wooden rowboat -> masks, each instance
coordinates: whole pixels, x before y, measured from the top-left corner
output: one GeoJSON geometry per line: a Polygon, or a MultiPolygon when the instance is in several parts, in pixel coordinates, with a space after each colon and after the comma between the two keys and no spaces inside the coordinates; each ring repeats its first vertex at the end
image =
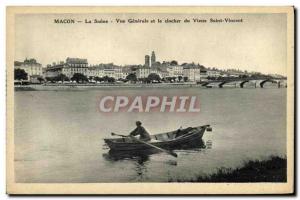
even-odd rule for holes
{"type": "MultiPolygon", "coordinates": [[[[169,132],[152,135],[151,136],[151,140],[147,142],[151,144],[152,144],[158,147],[166,149],[175,149],[183,145],[187,146],[192,143],[201,139],[205,131],[211,131],[210,125],[205,125],[203,126],[193,127],[189,127],[185,129],[177,130],[169,132]]],[[[137,141],[135,141],[130,138],[124,137],[120,137],[122,138],[114,138],[104,139],[105,142],[111,150],[118,151],[123,151],[142,150],[151,149],[152,147],[137,141]]]]}
{"type": "MultiPolygon", "coordinates": [[[[134,150],[124,151],[119,151],[110,149],[109,151],[102,154],[103,158],[109,161],[115,161],[130,160],[134,160],[138,162],[140,164],[149,160],[149,159],[152,154],[156,154],[161,152],[160,150],[153,148],[147,148],[149,149],[142,150],[138,150],[132,151],[134,150]]],[[[175,147],[174,146],[172,150],[180,150],[182,151],[187,150],[187,152],[193,152],[200,151],[207,148],[206,144],[205,143],[202,139],[196,139],[186,144],[182,144],[175,147]]]]}

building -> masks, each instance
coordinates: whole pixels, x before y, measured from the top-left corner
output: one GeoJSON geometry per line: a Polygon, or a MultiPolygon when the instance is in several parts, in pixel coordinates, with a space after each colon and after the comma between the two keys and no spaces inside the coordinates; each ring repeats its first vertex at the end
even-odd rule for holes
{"type": "Polygon", "coordinates": [[[52,78],[58,76],[58,75],[63,73],[63,70],[65,63],[61,63],[57,64],[54,62],[54,64],[53,62],[51,66],[50,63],[48,66],[47,64],[46,70],[44,74],[45,78],[52,78]]]}
{"type": "Polygon", "coordinates": [[[111,63],[107,64],[103,64],[91,66],[88,69],[88,77],[93,77],[91,78],[98,77],[102,77],[106,76],[114,78],[118,80],[119,79],[121,79],[126,78],[126,77],[128,74],[124,76],[123,71],[123,67],[114,65],[111,63]]]}
{"type": "Polygon", "coordinates": [[[101,67],[97,65],[93,66],[92,66],[88,68],[88,77],[94,77],[92,78],[97,77],[103,77],[104,75],[104,71],[103,67],[101,67]]]}
{"type": "Polygon", "coordinates": [[[125,79],[126,79],[127,76],[131,73],[132,73],[132,71],[130,67],[126,66],[125,66],[123,67],[122,68],[122,78],[125,79]]]}
{"type": "Polygon", "coordinates": [[[188,81],[195,82],[200,81],[200,68],[196,66],[184,66],[183,69],[183,76],[188,78],[188,81]]]}
{"type": "Polygon", "coordinates": [[[39,63],[34,59],[27,59],[27,57],[24,61],[24,62],[15,61],[14,64],[14,68],[17,69],[22,69],[27,73],[28,79],[29,80],[34,79],[32,78],[36,79],[36,77],[42,77],[43,75],[43,69],[41,64],[39,63]]]}
{"type": "Polygon", "coordinates": [[[208,80],[207,77],[208,77],[207,70],[203,69],[200,69],[200,80],[203,81],[207,81],[208,80]]]}
{"type": "Polygon", "coordinates": [[[149,55],[145,55],[145,67],[150,67],[150,56],[149,55]]]}
{"type": "Polygon", "coordinates": [[[115,77],[114,78],[118,80],[118,79],[122,79],[123,78],[122,67],[118,66],[116,66],[114,67],[115,73],[115,77]]]}
{"type": "Polygon", "coordinates": [[[168,66],[166,69],[166,70],[168,73],[168,77],[174,77],[175,76],[174,73],[174,68],[172,66],[168,66]]]}
{"type": "Polygon", "coordinates": [[[59,62],[58,64],[54,63],[51,65],[47,65],[46,72],[46,77],[54,77],[60,75],[58,74],[63,74],[67,76],[68,78],[72,78],[75,73],[79,73],[84,75],[88,77],[90,75],[90,71],[88,69],[88,63],[87,59],[75,58],[70,58],[68,57],[65,62],[63,61],[59,62]]]}
{"type": "Polygon", "coordinates": [[[155,61],[157,62],[152,63],[151,68],[156,67],[154,68],[158,68],[161,67],[161,63],[159,61],[155,61]]]}
{"type": "Polygon", "coordinates": [[[96,67],[94,66],[90,66],[88,69],[88,78],[91,77],[96,77],[96,67]]]}
{"type": "Polygon", "coordinates": [[[74,74],[77,73],[84,74],[82,75],[88,76],[88,63],[87,59],[75,58],[69,58],[69,56],[66,60],[66,63],[64,68],[63,69],[63,74],[64,74],[70,78],[73,77],[74,74]]]}
{"type": "Polygon", "coordinates": [[[214,77],[216,78],[222,75],[221,74],[219,71],[213,70],[207,70],[207,76],[210,77],[214,77]]]}
{"type": "Polygon", "coordinates": [[[170,66],[172,67],[174,72],[173,72],[175,77],[183,76],[183,66],[179,65],[174,65],[176,66],[170,66]]]}
{"type": "Polygon", "coordinates": [[[47,74],[46,68],[42,68],[42,77],[45,78],[46,76],[46,72],[47,74]]]}
{"type": "Polygon", "coordinates": [[[104,73],[104,77],[105,76],[111,77],[116,79],[115,70],[116,69],[110,68],[105,68],[103,69],[104,73]]]}
{"type": "Polygon", "coordinates": [[[47,65],[46,72],[46,77],[54,77],[60,75],[58,74],[63,74],[67,76],[68,78],[72,78],[75,73],[79,73],[84,75],[88,77],[90,75],[90,71],[88,69],[88,63],[87,59],[75,58],[70,58],[68,57],[65,62],[63,61],[62,61],[58,63],[52,63],[52,65],[47,65]]]}
{"type": "Polygon", "coordinates": [[[162,70],[159,68],[151,68],[150,73],[151,75],[151,73],[158,74],[160,78],[164,77],[162,75],[162,70]]]}
{"type": "Polygon", "coordinates": [[[162,61],[164,62],[161,63],[161,67],[169,67],[171,64],[171,62],[162,61]]]}
{"type": "Polygon", "coordinates": [[[151,66],[155,66],[154,65],[156,62],[156,58],[155,53],[156,52],[152,51],[151,58],[151,66]]]}
{"type": "Polygon", "coordinates": [[[147,78],[151,72],[151,68],[149,67],[141,67],[136,70],[136,74],[137,78],[147,78]]]}
{"type": "Polygon", "coordinates": [[[169,77],[169,73],[166,68],[161,68],[160,71],[160,77],[163,78],[169,77]]]}

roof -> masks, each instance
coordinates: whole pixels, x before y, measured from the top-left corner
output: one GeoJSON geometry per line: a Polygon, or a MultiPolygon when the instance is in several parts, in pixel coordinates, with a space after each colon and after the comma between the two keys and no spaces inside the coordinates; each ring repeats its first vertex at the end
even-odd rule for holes
{"type": "Polygon", "coordinates": [[[90,70],[96,70],[96,67],[94,66],[92,66],[87,68],[90,70]]]}
{"type": "Polygon", "coordinates": [[[14,61],[14,66],[20,66],[24,63],[19,61],[14,61]]]}
{"type": "Polygon", "coordinates": [[[37,66],[35,65],[41,66],[41,64],[35,61],[37,60],[33,59],[27,59],[27,58],[23,61],[25,62],[15,61],[14,60],[14,65],[15,67],[25,65],[25,66],[28,65],[33,65],[37,66]]]}
{"type": "Polygon", "coordinates": [[[66,63],[73,64],[88,64],[88,63],[87,59],[75,58],[69,58],[69,56],[66,60],[66,63]]]}
{"type": "Polygon", "coordinates": [[[152,69],[149,67],[144,66],[139,68],[136,70],[145,69],[152,69]]]}
{"type": "Polygon", "coordinates": [[[29,59],[26,58],[24,61],[24,64],[38,64],[40,63],[36,63],[38,62],[34,59],[33,58],[29,59]]]}

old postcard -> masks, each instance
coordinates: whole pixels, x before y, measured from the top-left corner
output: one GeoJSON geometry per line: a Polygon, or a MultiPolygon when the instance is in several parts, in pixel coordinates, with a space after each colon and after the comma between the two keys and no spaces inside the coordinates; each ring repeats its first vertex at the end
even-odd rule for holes
{"type": "Polygon", "coordinates": [[[226,194],[290,194],[294,192],[294,7],[7,7],[7,194],[226,194]]]}

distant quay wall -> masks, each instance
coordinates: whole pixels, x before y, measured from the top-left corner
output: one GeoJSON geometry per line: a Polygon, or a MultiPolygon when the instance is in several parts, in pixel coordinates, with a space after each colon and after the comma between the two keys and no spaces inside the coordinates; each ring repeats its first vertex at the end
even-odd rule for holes
{"type": "Polygon", "coordinates": [[[56,84],[36,85],[15,85],[15,91],[58,91],[79,90],[89,90],[105,88],[180,88],[197,87],[201,87],[201,85],[193,83],[185,83],[177,84],[171,83],[173,84],[160,83],[156,83],[158,84],[77,84],[72,85],[56,84]]]}
{"type": "MultiPolygon", "coordinates": [[[[183,83],[163,83],[141,84],[127,84],[113,83],[91,84],[60,84],[54,83],[42,84],[20,85],[15,85],[15,91],[65,91],[88,90],[96,90],[105,89],[128,88],[192,88],[190,87],[197,88],[241,88],[239,84],[231,83],[226,84],[221,86],[223,87],[219,87],[220,82],[216,84],[217,83],[210,85],[205,85],[197,84],[194,82],[185,82],[183,83]]],[[[242,88],[261,88],[258,86],[255,87],[253,83],[251,84],[242,88]]],[[[271,88],[278,88],[278,87],[277,83],[271,83],[271,88]]],[[[282,88],[286,88],[284,87],[279,87],[282,88]]]]}

